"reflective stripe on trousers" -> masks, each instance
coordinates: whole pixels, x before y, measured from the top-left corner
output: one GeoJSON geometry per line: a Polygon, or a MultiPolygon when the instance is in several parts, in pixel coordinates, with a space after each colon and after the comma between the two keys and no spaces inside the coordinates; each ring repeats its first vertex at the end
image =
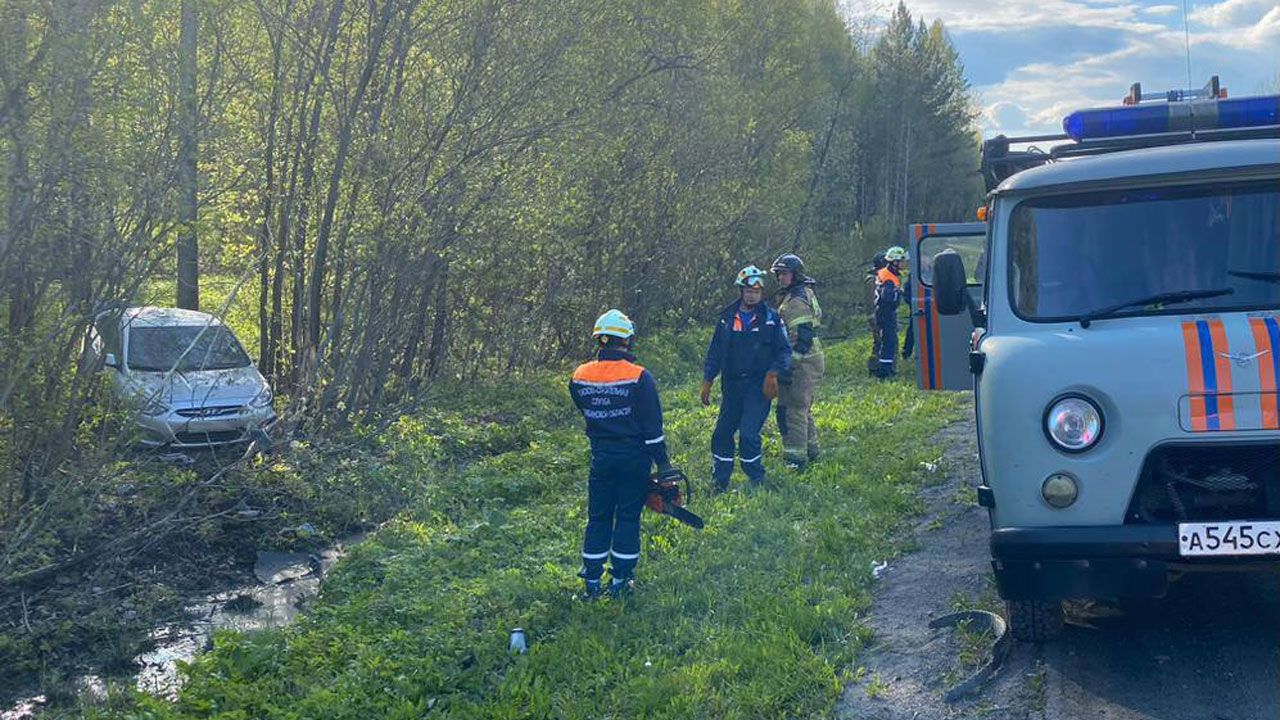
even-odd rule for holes
{"type": "Polygon", "coordinates": [[[753,480],[761,480],[765,472],[761,459],[761,432],[772,402],[762,394],[763,376],[725,380],[721,382],[722,398],[716,425],[711,441],[713,460],[713,478],[719,483],[727,482],[732,472],[732,460],[736,454],[745,473],[753,480]],[[735,452],[735,434],[737,439],[735,452]]]}
{"type": "Polygon", "coordinates": [[[653,460],[640,443],[633,446],[593,447],[588,488],[588,521],[585,529],[582,552],[583,566],[580,576],[587,579],[599,579],[603,573],[606,559],[612,557],[610,575],[616,579],[627,579],[632,576],[640,555],[640,518],[649,489],[649,474],[653,460]]]}

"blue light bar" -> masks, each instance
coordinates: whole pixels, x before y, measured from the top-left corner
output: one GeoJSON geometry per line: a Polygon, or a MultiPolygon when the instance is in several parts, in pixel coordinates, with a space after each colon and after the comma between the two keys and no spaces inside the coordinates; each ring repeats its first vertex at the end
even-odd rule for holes
{"type": "Polygon", "coordinates": [[[1218,115],[1216,128],[1236,128],[1280,125],[1280,94],[1269,96],[1243,97],[1218,102],[1218,115]]]}
{"type": "Polygon", "coordinates": [[[1163,102],[1081,110],[1072,113],[1063,119],[1063,131],[1075,141],[1173,132],[1275,126],[1280,124],[1280,95],[1261,96],[1188,102],[1163,102]]]}
{"type": "Polygon", "coordinates": [[[1064,132],[1077,141],[1088,139],[1161,133],[1168,132],[1170,123],[1168,104],[1153,104],[1075,111],[1062,120],[1064,132]]]}

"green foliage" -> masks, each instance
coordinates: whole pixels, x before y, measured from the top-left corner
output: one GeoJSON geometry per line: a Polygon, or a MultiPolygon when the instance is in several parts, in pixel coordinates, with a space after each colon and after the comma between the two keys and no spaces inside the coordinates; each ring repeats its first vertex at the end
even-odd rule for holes
{"type": "MultiPolygon", "coordinates": [[[[562,379],[544,373],[590,357],[587,327],[603,308],[619,306],[639,322],[639,358],[671,389],[672,423],[699,445],[710,416],[691,400],[710,319],[735,295],[730,279],[747,262],[765,266],[784,249],[800,252],[816,277],[830,335],[858,332],[866,297],[861,267],[874,250],[899,240],[905,222],[960,220],[979,197],[972,170],[976,145],[964,71],[940,24],[925,27],[901,7],[881,38],[864,37],[847,27],[836,0],[733,2],[714,0],[387,0],[383,2],[186,0],[80,3],[10,0],[0,4],[0,330],[0,574],[54,566],[162,516],[204,476],[164,466],[127,449],[133,428],[126,408],[115,406],[83,347],[90,322],[105,307],[174,303],[175,234],[188,229],[175,164],[180,136],[196,135],[202,310],[221,313],[272,382],[292,435],[287,450],[199,490],[189,524],[141,546],[225,555],[304,517],[332,532],[382,521],[404,507],[427,508],[468,529],[480,512],[543,517],[553,498],[578,485],[581,454],[562,379]],[[183,6],[199,8],[198,127],[184,126],[179,108],[179,20],[183,6]],[[220,516],[241,500],[265,508],[273,523],[239,524],[220,516]]],[[[81,633],[61,608],[37,607],[31,641],[0,642],[0,659],[67,658],[81,633]]],[[[732,685],[733,671],[701,669],[690,683],[732,685]]],[[[841,415],[825,418],[835,432],[870,433],[841,415]]],[[[907,400],[886,395],[881,413],[916,411],[907,400]]],[[[655,535],[679,554],[679,533],[655,535]]],[[[534,546],[562,547],[533,530],[534,546]]],[[[92,571],[120,570],[127,555],[92,571]]],[[[12,618],[18,599],[0,598],[12,618]]],[[[436,515],[411,521],[435,528],[436,515]]]]}
{"type": "MultiPolygon", "coordinates": [[[[932,456],[927,439],[960,411],[945,395],[919,393],[904,383],[871,383],[859,371],[869,346],[860,342],[835,345],[828,353],[829,374],[817,410],[827,455],[802,476],[779,469],[776,432],[770,432],[766,450],[772,481],[770,490],[695,497],[691,506],[708,517],[708,529],[698,533],[661,516],[645,515],[641,588],[631,601],[586,604],[574,599],[587,450],[574,421],[549,422],[525,447],[479,459],[425,483],[397,519],[350,553],[330,577],[314,610],[293,628],[254,635],[220,634],[212,651],[192,666],[190,683],[176,705],[143,698],[125,716],[140,718],[316,718],[419,717],[429,709],[446,717],[818,718],[829,711],[840,692],[842,671],[851,666],[870,633],[856,618],[868,608],[872,564],[897,552],[895,529],[919,507],[920,463],[932,456]],[[528,630],[532,650],[522,657],[507,654],[507,632],[517,625],[528,630]]],[[[693,383],[666,384],[667,436],[676,462],[692,471],[699,491],[705,490],[707,428],[716,411],[697,405],[693,383]]],[[[453,438],[458,428],[404,420],[387,443],[399,474],[441,456],[440,430],[453,438]]],[[[458,441],[448,447],[466,452],[470,444],[458,441]]]]}

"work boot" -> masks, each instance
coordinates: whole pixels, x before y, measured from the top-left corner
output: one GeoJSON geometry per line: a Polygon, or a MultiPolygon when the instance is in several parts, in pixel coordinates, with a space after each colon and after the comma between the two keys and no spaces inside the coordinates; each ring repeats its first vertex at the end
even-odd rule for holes
{"type": "Polygon", "coordinates": [[[614,578],[611,583],[609,589],[609,594],[613,600],[624,600],[630,597],[634,591],[635,587],[635,583],[633,579],[622,579],[614,578]]]}
{"type": "Polygon", "coordinates": [[[603,593],[602,581],[598,579],[584,579],[584,589],[582,599],[588,601],[594,601],[601,597],[603,593]]]}
{"type": "Polygon", "coordinates": [[[805,469],[805,463],[793,460],[786,460],[786,467],[790,470],[797,472],[803,472],[805,469]]]}
{"type": "Polygon", "coordinates": [[[722,480],[713,478],[713,482],[712,495],[721,495],[729,489],[729,481],[727,478],[722,480]]]}
{"type": "Polygon", "coordinates": [[[807,455],[809,463],[815,462],[819,459],[820,455],[819,447],[815,446],[810,446],[807,450],[807,455]]]}

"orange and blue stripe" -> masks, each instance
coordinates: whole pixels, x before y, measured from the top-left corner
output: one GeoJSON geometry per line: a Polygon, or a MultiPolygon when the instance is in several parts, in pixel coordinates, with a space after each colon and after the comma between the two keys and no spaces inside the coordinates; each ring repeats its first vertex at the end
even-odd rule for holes
{"type": "Polygon", "coordinates": [[[1235,429],[1234,399],[1232,395],[1232,381],[1230,361],[1226,356],[1230,352],[1223,322],[1219,319],[1184,321],[1182,327],[1187,368],[1193,432],[1229,431],[1235,429]]]}
{"type": "Polygon", "coordinates": [[[918,333],[924,346],[920,356],[924,371],[925,387],[932,390],[937,388],[937,364],[934,357],[934,346],[933,333],[935,325],[931,312],[933,304],[931,289],[927,287],[922,283],[917,283],[919,303],[920,317],[918,333]]]}
{"type": "Polygon", "coordinates": [[[1275,316],[1250,318],[1250,324],[1255,344],[1260,382],[1261,420],[1263,429],[1280,429],[1280,371],[1280,363],[1276,358],[1276,353],[1280,348],[1280,324],[1275,316]]]}

